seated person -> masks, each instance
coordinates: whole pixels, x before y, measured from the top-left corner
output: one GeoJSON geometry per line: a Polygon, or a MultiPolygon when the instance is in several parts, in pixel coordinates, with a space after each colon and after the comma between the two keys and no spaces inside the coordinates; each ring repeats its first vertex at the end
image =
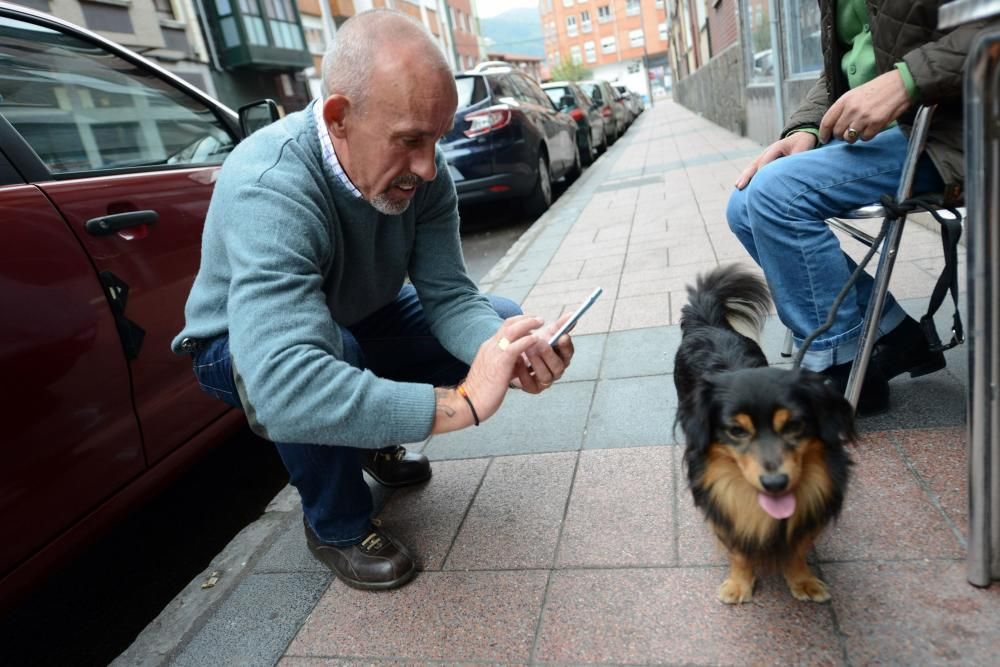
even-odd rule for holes
{"type": "MultiPolygon", "coordinates": [[[[896,193],[907,148],[907,114],[918,104],[938,104],[929,137],[914,180],[913,193],[959,193],[963,178],[962,77],[964,62],[974,34],[985,26],[975,22],[946,33],[936,29],[937,2],[900,0],[820,0],[824,70],[799,109],[793,113],[780,139],[767,148],[740,176],[727,207],[728,224],[766,275],[780,319],[800,342],[826,321],[834,300],[857,265],[844,253],[824,219],[879,200],[882,193],[896,193]],[[878,10],[869,15],[868,4],[878,10]]],[[[889,404],[889,380],[907,371],[914,377],[945,368],[943,352],[932,352],[917,322],[907,314],[889,294],[879,325],[879,333],[858,404],[859,415],[885,411],[889,404]]],[[[857,349],[862,323],[874,280],[865,272],[840,306],[832,327],[816,339],[804,354],[803,367],[830,375],[844,390],[857,349]]]]}
{"type": "Polygon", "coordinates": [[[400,445],[477,424],[495,414],[512,383],[536,395],[561,377],[574,352],[567,334],[553,347],[546,342],[559,322],[546,327],[507,299],[483,296],[467,275],[461,251],[456,191],[436,142],[451,129],[457,106],[456,82],[441,51],[420,23],[394,11],[374,10],[345,21],[323,63],[325,97],[246,138],[231,154],[221,169],[204,228],[201,264],[185,308],[186,325],[173,342],[174,351],[191,353],[199,382],[208,393],[243,410],[253,431],[274,442],[303,503],[305,537],[312,553],[348,585],[364,589],[387,589],[403,585],[413,577],[416,565],[408,551],[372,519],[373,501],[361,470],[394,487],[426,480],[432,475],[426,456],[409,453],[400,445]]]}

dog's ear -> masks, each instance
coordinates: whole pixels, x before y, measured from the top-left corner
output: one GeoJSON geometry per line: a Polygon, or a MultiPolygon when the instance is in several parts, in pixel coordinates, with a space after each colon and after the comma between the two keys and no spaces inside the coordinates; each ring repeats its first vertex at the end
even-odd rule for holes
{"type": "Polygon", "coordinates": [[[817,436],[826,444],[846,444],[855,442],[857,438],[854,411],[851,405],[830,378],[818,373],[802,369],[799,385],[802,389],[816,419],[817,436]]]}
{"type": "Polygon", "coordinates": [[[682,403],[678,412],[678,418],[684,434],[686,445],[686,451],[691,455],[702,455],[711,444],[715,427],[713,415],[715,411],[714,407],[715,385],[712,375],[707,375],[699,378],[692,393],[680,399],[682,403]]]}

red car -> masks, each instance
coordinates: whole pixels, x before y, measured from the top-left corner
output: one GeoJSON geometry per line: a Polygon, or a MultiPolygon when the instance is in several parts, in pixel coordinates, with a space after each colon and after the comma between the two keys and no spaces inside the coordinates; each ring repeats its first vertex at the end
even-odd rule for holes
{"type": "Polygon", "coordinates": [[[187,359],[172,354],[168,341],[182,327],[184,303],[198,265],[202,225],[219,166],[243,134],[237,114],[156,65],[94,34],[60,20],[18,6],[0,3],[0,304],[0,378],[3,383],[0,494],[0,608],[8,604],[123,514],[164,486],[201,453],[233,432],[243,417],[199,391],[187,359]]]}

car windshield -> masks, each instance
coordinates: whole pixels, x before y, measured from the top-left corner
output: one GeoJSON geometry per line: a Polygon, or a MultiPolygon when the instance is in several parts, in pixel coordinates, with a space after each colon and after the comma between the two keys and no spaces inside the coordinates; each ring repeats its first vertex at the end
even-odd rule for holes
{"type": "Polygon", "coordinates": [[[547,87],[543,89],[556,107],[560,108],[562,99],[565,96],[572,96],[572,93],[570,89],[566,87],[547,87]]]}
{"type": "Polygon", "coordinates": [[[477,103],[486,97],[486,90],[481,76],[456,76],[456,85],[458,97],[458,107],[463,108],[471,106],[477,103]]]}
{"type": "Polygon", "coordinates": [[[597,99],[601,97],[600,92],[600,87],[598,83],[594,82],[580,82],[580,87],[592,98],[597,99]]]}

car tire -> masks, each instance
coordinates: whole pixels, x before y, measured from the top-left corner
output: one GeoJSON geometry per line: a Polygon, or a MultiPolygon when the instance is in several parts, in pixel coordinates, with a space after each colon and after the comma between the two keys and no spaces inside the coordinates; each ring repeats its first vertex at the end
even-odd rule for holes
{"type": "Polygon", "coordinates": [[[588,128],[583,147],[579,149],[579,153],[580,163],[584,166],[590,166],[595,159],[593,145],[590,132],[588,128]]]}
{"type": "Polygon", "coordinates": [[[603,155],[608,149],[609,144],[607,132],[606,127],[602,131],[601,142],[598,148],[598,155],[603,155]]]}
{"type": "Polygon", "coordinates": [[[553,195],[551,177],[546,157],[544,152],[540,152],[538,159],[538,174],[535,185],[531,192],[523,201],[524,211],[530,218],[536,218],[542,215],[551,206],[553,195]]]}
{"type": "Polygon", "coordinates": [[[610,146],[616,142],[619,135],[617,123],[615,123],[614,131],[610,135],[607,140],[607,145],[610,146]]]}
{"type": "Polygon", "coordinates": [[[571,183],[581,176],[583,170],[581,152],[579,144],[575,144],[574,162],[570,169],[566,174],[565,178],[567,183],[571,183]]]}

